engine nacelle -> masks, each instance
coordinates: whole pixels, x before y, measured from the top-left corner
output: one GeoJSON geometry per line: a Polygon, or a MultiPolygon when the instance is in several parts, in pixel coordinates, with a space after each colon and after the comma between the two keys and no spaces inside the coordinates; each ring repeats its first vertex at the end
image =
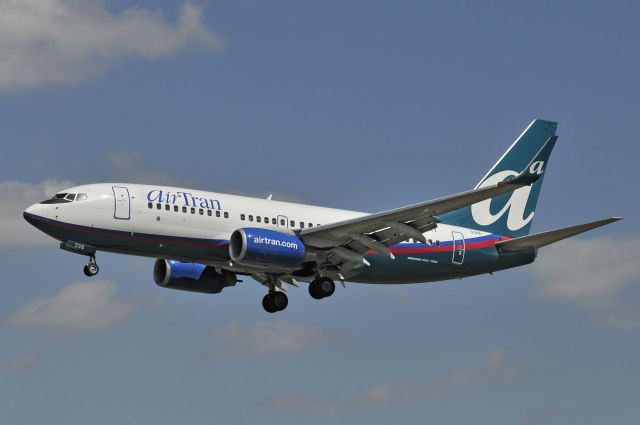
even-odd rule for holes
{"type": "Polygon", "coordinates": [[[221,273],[216,272],[214,267],[201,264],[181,262],[172,260],[158,259],[155,263],[153,273],[155,283],[160,286],[172,289],[204,293],[219,293],[224,288],[228,286],[234,286],[237,281],[236,275],[223,269],[221,273]]]}
{"type": "Polygon", "coordinates": [[[252,228],[242,228],[233,232],[230,239],[229,250],[230,257],[233,261],[243,265],[263,268],[289,270],[294,270],[300,268],[305,260],[306,248],[303,242],[295,236],[270,229],[252,228]]]}

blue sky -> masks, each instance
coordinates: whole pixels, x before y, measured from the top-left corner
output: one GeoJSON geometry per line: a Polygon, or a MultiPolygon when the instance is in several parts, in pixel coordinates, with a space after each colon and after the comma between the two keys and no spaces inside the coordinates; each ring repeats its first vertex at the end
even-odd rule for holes
{"type": "Polygon", "coordinates": [[[533,424],[636,424],[640,413],[637,403],[640,316],[639,209],[635,190],[640,59],[637,51],[639,6],[634,2],[397,1],[306,2],[286,1],[148,1],[0,0],[0,266],[4,272],[0,284],[0,411],[4,422],[15,424],[191,424],[272,422],[289,423],[363,422],[533,424]],[[109,181],[164,183],[289,200],[373,212],[470,189],[521,131],[535,117],[559,121],[558,138],[532,226],[535,232],[614,215],[626,216],[624,221],[543,250],[536,264],[487,276],[434,284],[393,287],[350,285],[324,301],[311,300],[304,288],[290,291],[290,308],[276,316],[266,315],[259,305],[264,291],[250,279],[213,297],[156,288],[151,277],[152,260],[105,254],[100,256],[101,274],[91,282],[82,275],[83,258],[62,251],[23,222],[21,210],[64,185],[109,181]]]}

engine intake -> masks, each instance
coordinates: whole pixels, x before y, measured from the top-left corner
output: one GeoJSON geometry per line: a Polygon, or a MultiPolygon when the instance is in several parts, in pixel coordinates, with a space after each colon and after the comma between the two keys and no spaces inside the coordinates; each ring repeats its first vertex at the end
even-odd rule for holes
{"type": "Polygon", "coordinates": [[[299,269],[303,264],[307,253],[304,243],[296,236],[268,229],[254,228],[242,228],[233,232],[230,239],[229,250],[230,257],[233,261],[243,265],[262,268],[289,270],[299,269]]]}
{"type": "Polygon", "coordinates": [[[226,287],[235,285],[237,281],[236,275],[223,269],[221,273],[216,272],[215,268],[210,266],[194,263],[189,263],[163,259],[158,259],[155,263],[153,273],[155,283],[162,287],[172,289],[203,293],[219,293],[226,287]]]}

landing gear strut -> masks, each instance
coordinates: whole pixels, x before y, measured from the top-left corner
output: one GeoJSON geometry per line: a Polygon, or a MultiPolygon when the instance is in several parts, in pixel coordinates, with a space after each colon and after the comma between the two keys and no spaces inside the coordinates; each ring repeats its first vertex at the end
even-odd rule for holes
{"type": "Polygon", "coordinates": [[[284,310],[288,304],[288,298],[286,294],[282,292],[276,291],[272,291],[263,297],[262,304],[263,308],[269,313],[273,313],[284,310]]]}
{"type": "Polygon", "coordinates": [[[83,270],[85,275],[89,277],[95,276],[99,272],[99,268],[96,262],[95,256],[91,256],[90,259],[89,263],[85,265],[83,270]]]}
{"type": "Polygon", "coordinates": [[[310,295],[315,299],[322,299],[330,296],[334,293],[335,289],[335,284],[331,278],[325,277],[321,277],[314,280],[310,283],[308,287],[310,295]]]}

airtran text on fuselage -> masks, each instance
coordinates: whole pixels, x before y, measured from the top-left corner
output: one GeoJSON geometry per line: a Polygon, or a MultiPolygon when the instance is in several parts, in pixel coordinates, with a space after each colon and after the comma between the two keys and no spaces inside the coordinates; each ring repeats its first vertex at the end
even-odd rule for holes
{"type": "Polygon", "coordinates": [[[197,196],[190,192],[178,191],[174,192],[168,191],[164,191],[159,189],[155,189],[148,192],[147,199],[150,202],[164,203],[174,205],[176,204],[189,207],[196,207],[217,210],[222,210],[220,200],[201,197],[197,196]]]}

